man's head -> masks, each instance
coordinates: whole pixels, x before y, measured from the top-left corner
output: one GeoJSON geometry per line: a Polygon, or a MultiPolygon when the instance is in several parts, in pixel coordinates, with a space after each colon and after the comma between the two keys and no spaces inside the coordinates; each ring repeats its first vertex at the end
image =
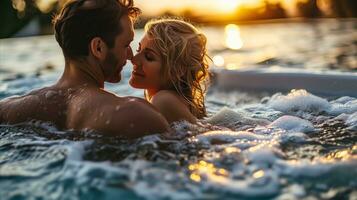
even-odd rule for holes
{"type": "Polygon", "coordinates": [[[132,55],[131,49],[129,45],[133,38],[133,30],[132,19],[137,17],[140,12],[139,9],[133,6],[133,0],[70,0],[63,8],[59,14],[54,19],[55,37],[61,48],[66,59],[73,60],[87,57],[88,56],[94,56],[100,66],[106,81],[113,82],[118,82],[120,79],[120,74],[121,68],[132,55]]]}

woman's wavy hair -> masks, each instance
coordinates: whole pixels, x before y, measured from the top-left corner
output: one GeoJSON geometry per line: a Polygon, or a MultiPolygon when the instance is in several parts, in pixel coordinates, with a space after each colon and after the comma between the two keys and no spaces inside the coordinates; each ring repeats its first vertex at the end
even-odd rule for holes
{"type": "Polygon", "coordinates": [[[207,40],[204,34],[191,24],[181,19],[165,18],[150,20],[145,26],[145,31],[154,42],[154,44],[160,53],[162,58],[162,65],[161,74],[164,80],[167,80],[171,83],[170,88],[176,91],[180,95],[181,95],[188,104],[191,112],[194,116],[200,119],[206,116],[205,99],[205,94],[208,83],[209,72],[208,69],[208,62],[210,59],[207,53],[206,44],[207,40]]]}

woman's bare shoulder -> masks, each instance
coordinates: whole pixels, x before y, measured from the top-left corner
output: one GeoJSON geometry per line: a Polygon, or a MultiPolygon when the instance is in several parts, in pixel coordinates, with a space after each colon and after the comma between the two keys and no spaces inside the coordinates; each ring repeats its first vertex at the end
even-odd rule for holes
{"type": "Polygon", "coordinates": [[[174,92],[172,91],[164,90],[159,92],[152,97],[151,102],[165,117],[167,119],[169,123],[171,123],[175,121],[186,120],[190,122],[195,122],[195,118],[191,113],[189,109],[188,105],[185,104],[184,99],[174,92]]]}
{"type": "Polygon", "coordinates": [[[176,92],[167,90],[162,90],[158,92],[152,97],[150,102],[155,105],[155,104],[159,103],[163,103],[171,105],[172,104],[183,104],[182,99],[176,92]]]}

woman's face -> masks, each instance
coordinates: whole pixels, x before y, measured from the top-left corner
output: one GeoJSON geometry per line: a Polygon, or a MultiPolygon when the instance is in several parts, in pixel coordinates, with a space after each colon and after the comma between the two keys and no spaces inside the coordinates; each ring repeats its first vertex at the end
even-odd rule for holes
{"type": "Polygon", "coordinates": [[[152,39],[146,34],[143,38],[139,44],[136,55],[132,58],[133,70],[129,82],[130,85],[135,88],[146,89],[156,90],[160,90],[162,85],[162,78],[160,78],[160,71],[162,67],[162,59],[158,51],[155,47],[152,39]]]}

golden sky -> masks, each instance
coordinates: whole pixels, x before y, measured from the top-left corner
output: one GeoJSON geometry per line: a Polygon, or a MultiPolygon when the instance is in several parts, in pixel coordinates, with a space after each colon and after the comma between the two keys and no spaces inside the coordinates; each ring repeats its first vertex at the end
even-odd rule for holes
{"type": "MultiPolygon", "coordinates": [[[[144,15],[156,15],[161,13],[164,11],[168,11],[176,13],[176,14],[184,10],[189,10],[196,15],[229,15],[233,13],[239,6],[243,6],[258,7],[263,4],[264,0],[134,0],[135,5],[141,8],[144,15]]],[[[34,0],[42,12],[48,12],[55,1],[59,1],[63,3],[68,0],[34,0]]],[[[289,12],[293,10],[294,6],[297,1],[307,1],[305,0],[266,0],[272,2],[278,2],[282,3],[283,7],[289,12]]],[[[21,6],[24,0],[12,0],[14,4],[21,6]]]]}
{"type": "Polygon", "coordinates": [[[234,11],[238,6],[243,4],[250,5],[255,5],[259,4],[262,0],[135,0],[135,4],[143,10],[144,14],[150,15],[154,15],[165,10],[169,10],[174,12],[178,12],[182,10],[189,9],[194,12],[198,14],[228,14],[234,11]]]}

